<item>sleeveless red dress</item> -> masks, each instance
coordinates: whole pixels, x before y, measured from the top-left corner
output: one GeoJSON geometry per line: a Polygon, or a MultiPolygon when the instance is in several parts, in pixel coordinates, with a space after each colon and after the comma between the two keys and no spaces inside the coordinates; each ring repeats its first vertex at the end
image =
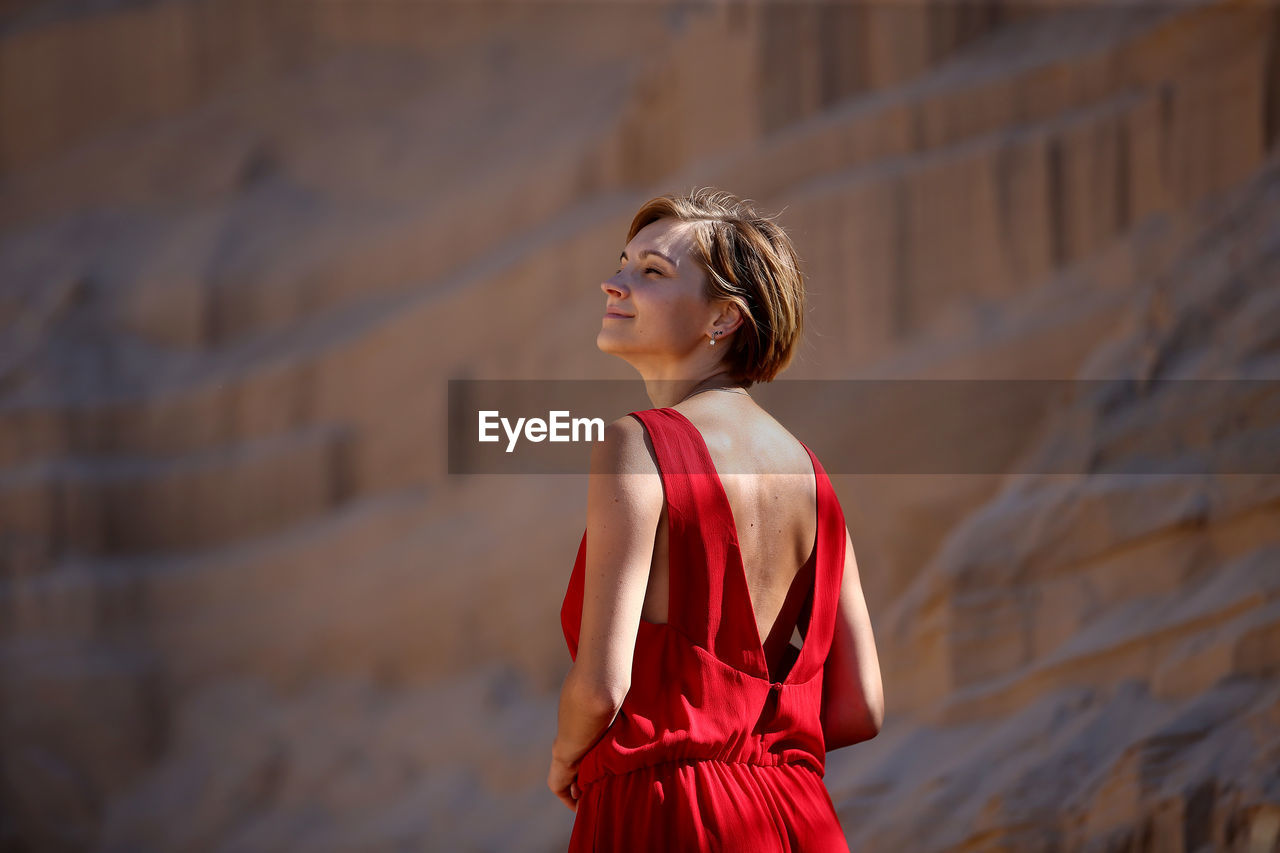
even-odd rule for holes
{"type": "MultiPolygon", "coordinates": [[[[581,790],[569,851],[694,851],[848,853],[848,847],[824,782],[825,749],[820,720],[824,662],[831,644],[844,565],[844,517],[830,480],[808,446],[817,486],[817,534],[813,556],[798,575],[769,639],[761,644],[751,603],[731,508],[700,432],[683,414],[669,407],[628,413],[642,421],[652,440],[665,493],[669,520],[669,621],[661,625],[640,620],[630,689],[614,721],[579,764],[578,784],[581,790]],[[796,626],[805,638],[799,652],[788,642],[796,626]]],[[[562,626],[571,657],[576,658],[581,618],[586,541],[584,532],[561,611],[562,626]]]]}

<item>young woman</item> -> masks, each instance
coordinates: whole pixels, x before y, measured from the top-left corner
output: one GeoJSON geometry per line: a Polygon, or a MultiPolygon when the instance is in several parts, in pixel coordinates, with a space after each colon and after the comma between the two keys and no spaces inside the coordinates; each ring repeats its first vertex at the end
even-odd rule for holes
{"type": "Polygon", "coordinates": [[[848,851],[844,836],[822,778],[826,751],[873,738],[882,724],[883,696],[876,650],[850,537],[834,489],[816,456],[757,404],[747,391],[753,383],[771,381],[790,361],[803,327],[804,287],[795,251],[783,229],[728,192],[708,190],[657,197],[644,205],[632,221],[618,270],[604,284],[605,312],[596,345],[639,370],[654,408],[635,412],[610,424],[592,452],[586,527],[560,616],[573,664],[563,685],[548,785],[576,814],[570,850],[848,851]]]}

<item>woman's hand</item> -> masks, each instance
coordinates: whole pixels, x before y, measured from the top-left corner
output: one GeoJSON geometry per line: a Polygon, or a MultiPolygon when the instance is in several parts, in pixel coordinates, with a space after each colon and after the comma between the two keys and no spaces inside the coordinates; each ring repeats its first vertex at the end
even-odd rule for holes
{"type": "Polygon", "coordinates": [[[552,792],[570,809],[576,812],[581,793],[577,783],[577,769],[557,757],[553,753],[548,779],[548,785],[552,792]]]}

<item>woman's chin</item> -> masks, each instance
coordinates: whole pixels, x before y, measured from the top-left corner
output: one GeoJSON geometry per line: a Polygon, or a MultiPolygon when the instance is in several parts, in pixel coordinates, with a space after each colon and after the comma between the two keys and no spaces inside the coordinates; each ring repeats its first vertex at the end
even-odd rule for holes
{"type": "Polygon", "coordinates": [[[596,345],[599,351],[604,354],[610,355],[631,363],[631,356],[635,350],[624,342],[615,339],[607,333],[603,333],[597,337],[596,345]]]}
{"type": "Polygon", "coordinates": [[[602,352],[609,354],[615,354],[624,350],[625,346],[612,335],[608,330],[603,330],[597,335],[596,344],[598,349],[602,352]]]}

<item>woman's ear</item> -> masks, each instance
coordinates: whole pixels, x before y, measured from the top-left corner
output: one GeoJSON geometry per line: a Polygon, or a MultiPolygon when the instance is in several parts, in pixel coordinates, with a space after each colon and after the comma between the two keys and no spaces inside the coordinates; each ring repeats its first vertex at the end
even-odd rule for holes
{"type": "Polygon", "coordinates": [[[721,312],[717,316],[714,321],[716,328],[722,331],[726,335],[735,331],[742,325],[744,318],[741,310],[738,304],[732,301],[726,300],[723,304],[721,312]]]}

